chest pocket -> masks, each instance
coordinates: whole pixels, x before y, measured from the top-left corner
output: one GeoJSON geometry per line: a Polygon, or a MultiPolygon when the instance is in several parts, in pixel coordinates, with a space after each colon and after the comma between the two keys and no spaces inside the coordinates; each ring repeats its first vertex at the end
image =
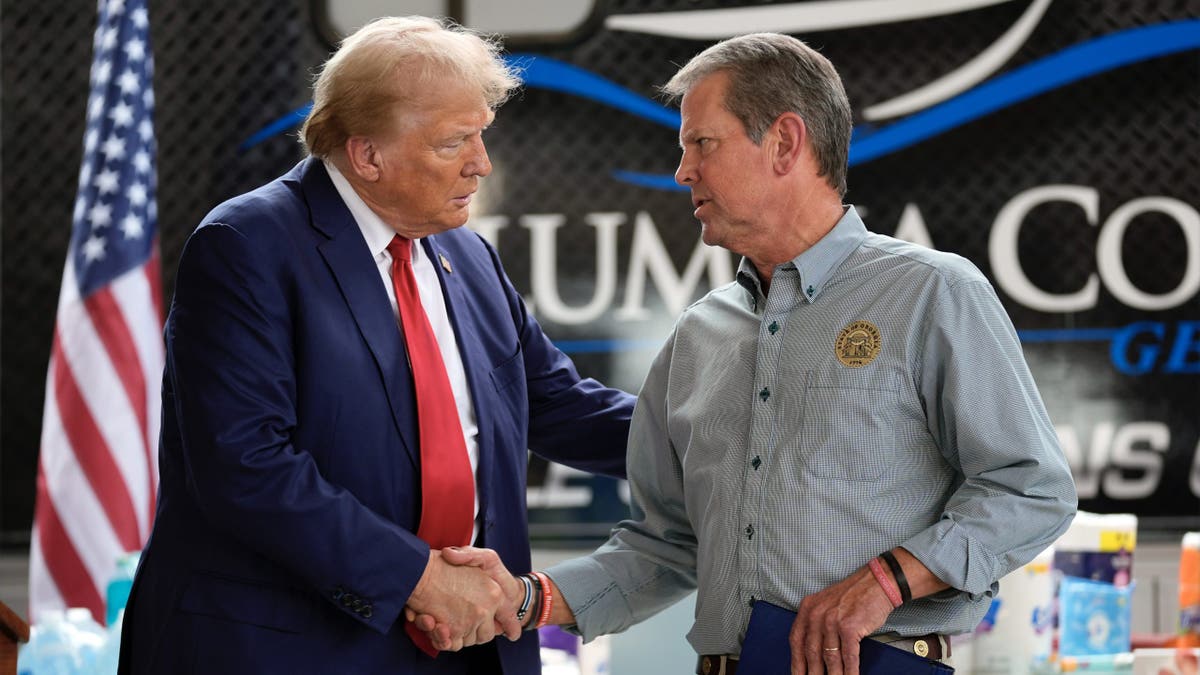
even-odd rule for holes
{"type": "Polygon", "coordinates": [[[871,481],[879,478],[894,462],[899,398],[897,379],[892,372],[879,370],[875,372],[814,373],[810,375],[804,398],[803,423],[800,436],[800,450],[804,453],[806,469],[813,475],[831,479],[854,481],[871,481]]]}

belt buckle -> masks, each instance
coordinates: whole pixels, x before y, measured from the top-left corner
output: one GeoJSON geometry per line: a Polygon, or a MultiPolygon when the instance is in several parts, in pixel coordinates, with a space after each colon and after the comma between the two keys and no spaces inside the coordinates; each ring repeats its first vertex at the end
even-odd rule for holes
{"type": "Polygon", "coordinates": [[[721,655],[703,655],[700,657],[697,671],[698,675],[727,675],[731,672],[731,668],[737,661],[727,654],[721,655]]]}
{"type": "Polygon", "coordinates": [[[916,639],[913,644],[913,652],[917,655],[924,658],[928,658],[930,651],[930,647],[926,640],[922,639],[916,639]]]}

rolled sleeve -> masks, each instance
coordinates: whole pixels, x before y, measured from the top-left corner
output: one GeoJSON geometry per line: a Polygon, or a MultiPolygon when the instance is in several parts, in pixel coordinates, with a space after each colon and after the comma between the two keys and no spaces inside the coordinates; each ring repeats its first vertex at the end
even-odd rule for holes
{"type": "Polygon", "coordinates": [[[1035,557],[1067,529],[1078,505],[1071,472],[1021,351],[1017,334],[990,285],[983,279],[963,281],[946,289],[946,295],[929,317],[924,345],[921,390],[926,405],[928,426],[947,460],[960,471],[964,479],[949,499],[939,521],[908,539],[903,545],[943,581],[975,598],[995,593],[997,580],[1035,557]]]}

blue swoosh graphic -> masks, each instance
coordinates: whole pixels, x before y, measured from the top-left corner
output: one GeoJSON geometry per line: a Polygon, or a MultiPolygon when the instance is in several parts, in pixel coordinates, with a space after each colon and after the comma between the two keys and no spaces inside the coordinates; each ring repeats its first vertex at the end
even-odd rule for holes
{"type": "MultiPolygon", "coordinates": [[[[849,158],[849,166],[864,163],[909,147],[1003,108],[1087,77],[1133,63],[1200,47],[1200,19],[1165,23],[1118,32],[1076,45],[1008,73],[938,105],[882,128],[861,125],[855,128],[849,158]]],[[[506,56],[510,64],[521,70],[526,85],[566,93],[602,103],[677,131],[680,119],[679,113],[582,68],[546,57],[526,54],[506,56]]],[[[674,182],[673,175],[616,170],[612,175],[616,180],[658,190],[687,191],[674,182]]],[[[246,140],[240,148],[244,150],[298,125],[311,107],[311,102],[275,121],[246,140]]]]}
{"type": "Polygon", "coordinates": [[[664,340],[632,339],[592,339],[590,340],[562,340],[554,341],[555,347],[568,354],[603,353],[656,350],[662,347],[664,340]]]}
{"type": "Polygon", "coordinates": [[[1108,328],[1058,329],[1029,329],[1017,331],[1019,339],[1023,343],[1083,342],[1101,342],[1110,340],[1118,335],[1124,328],[1108,328]]]}
{"type": "Polygon", "coordinates": [[[244,151],[257,145],[277,135],[283,134],[289,130],[302,124],[314,104],[310,102],[271,123],[247,139],[239,146],[240,150],[244,151]]]}
{"type": "Polygon", "coordinates": [[[866,162],[902,149],[995,111],[1084,78],[1136,62],[1200,47],[1200,20],[1188,20],[1132,29],[1108,35],[1074,46],[1015,70],[934,107],[872,132],[863,127],[858,128],[850,150],[849,165],[866,162]]]}
{"type": "MultiPolygon", "coordinates": [[[[1186,20],[1127,30],[1076,45],[1015,70],[929,109],[882,128],[861,125],[855,128],[849,155],[849,166],[864,163],[906,148],[996,111],[1087,77],[1133,63],[1200,47],[1200,20],[1186,20]]],[[[670,175],[617,171],[612,175],[619,180],[652,189],[685,191],[670,175]]]]}
{"type": "MultiPolygon", "coordinates": [[[[1102,342],[1111,340],[1130,327],[1063,329],[1030,329],[1017,331],[1020,341],[1025,344],[1069,342],[1102,342]]],[[[662,340],[612,339],[593,339],[589,340],[557,340],[553,343],[563,352],[569,354],[604,353],[657,350],[662,346],[662,340]]]]}
{"type": "MultiPolygon", "coordinates": [[[[504,60],[518,72],[526,86],[556,91],[595,101],[613,107],[677,131],[680,124],[680,115],[678,111],[666,107],[585,69],[555,59],[529,54],[514,54],[505,56],[504,60]]],[[[240,150],[248,149],[301,124],[313,105],[309,103],[279,118],[254,134],[241,144],[240,150]]]]}
{"type": "Polygon", "coordinates": [[[515,54],[505,58],[509,63],[521,69],[525,85],[566,93],[605,104],[677,131],[680,125],[680,116],[679,112],[629,90],[587,70],[555,59],[528,54],[515,54]]]}

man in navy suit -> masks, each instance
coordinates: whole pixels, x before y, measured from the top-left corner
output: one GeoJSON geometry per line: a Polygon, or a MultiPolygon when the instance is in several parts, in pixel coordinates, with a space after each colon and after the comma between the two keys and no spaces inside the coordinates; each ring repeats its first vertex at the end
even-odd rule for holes
{"type": "Polygon", "coordinates": [[[551,344],[512,287],[492,246],[463,227],[480,180],[492,171],[481,135],[517,82],[491,43],[463,29],[420,18],[376,20],[348,38],[323,69],[302,137],[311,155],[283,177],[215,208],[191,236],[182,255],[166,335],[167,352],[160,451],[161,490],[154,530],[143,556],[124,618],[121,673],[540,673],[537,634],[523,636],[499,581],[530,569],[525,503],[526,449],[583,470],[621,477],[633,397],[579,376],[569,359],[551,344]],[[427,453],[437,450],[468,469],[461,541],[494,550],[504,567],[455,567],[422,538],[423,525],[452,509],[422,501],[427,453]],[[456,652],[429,656],[405,618],[426,614],[448,628],[456,652]],[[449,405],[422,407],[422,376],[435,361],[449,405]],[[441,358],[415,355],[412,302],[441,358]],[[451,433],[427,437],[426,413],[452,418],[451,433]],[[411,259],[410,286],[399,278],[400,258],[411,259]]]}

